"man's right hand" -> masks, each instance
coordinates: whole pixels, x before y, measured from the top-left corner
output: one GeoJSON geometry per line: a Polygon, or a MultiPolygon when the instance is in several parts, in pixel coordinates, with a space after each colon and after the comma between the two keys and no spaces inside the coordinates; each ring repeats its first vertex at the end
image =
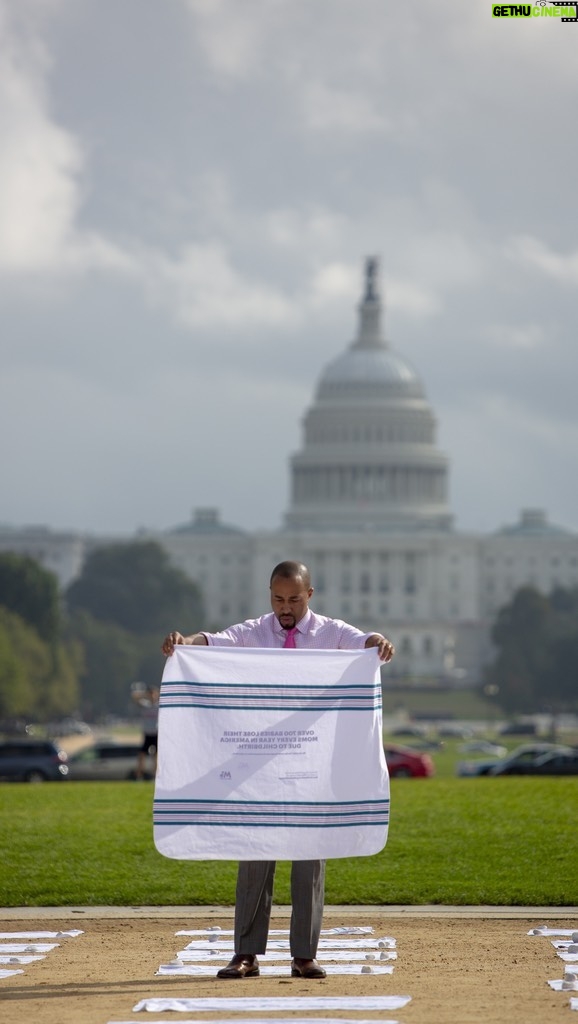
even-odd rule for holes
{"type": "Polygon", "coordinates": [[[165,656],[171,656],[176,645],[181,645],[185,643],[185,638],[177,631],[171,631],[165,638],[162,644],[162,651],[165,656]]]}
{"type": "Polygon", "coordinates": [[[162,652],[167,656],[171,656],[176,645],[208,645],[208,641],[203,633],[198,633],[187,636],[184,636],[177,631],[173,631],[165,637],[162,646],[162,652]]]}

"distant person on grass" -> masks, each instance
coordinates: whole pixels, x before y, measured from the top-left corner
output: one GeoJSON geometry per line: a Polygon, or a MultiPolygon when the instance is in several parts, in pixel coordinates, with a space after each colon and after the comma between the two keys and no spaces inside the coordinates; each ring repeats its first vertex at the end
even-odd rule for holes
{"type": "Polygon", "coordinates": [[[141,711],[143,730],[144,735],[137,759],[135,778],[142,779],[146,777],[146,765],[147,757],[153,757],[153,773],[156,773],[158,742],[159,687],[145,687],[141,684],[135,684],[131,693],[133,699],[139,706],[141,711]]]}
{"type": "MultiPolygon", "coordinates": [[[[168,634],[162,645],[163,654],[170,657],[176,645],[238,646],[260,648],[304,648],[353,650],[376,647],[381,661],[389,661],[395,652],[392,643],[380,633],[366,633],[342,621],[315,614],[308,606],[313,593],[309,571],[304,564],[285,560],[274,568],[270,578],[271,612],[256,619],[237,624],[217,633],[202,632],[185,636],[175,630],[168,634]]],[[[260,975],[257,954],[265,954],[272,903],[275,862],[263,861],[239,863],[235,909],[235,953],[229,964],[217,972],[218,978],[235,979],[260,975]]],[[[290,928],[291,974],[306,978],[324,978],[327,972],[316,961],[323,912],[325,861],[293,861],[291,876],[292,914],[290,928]]]]}

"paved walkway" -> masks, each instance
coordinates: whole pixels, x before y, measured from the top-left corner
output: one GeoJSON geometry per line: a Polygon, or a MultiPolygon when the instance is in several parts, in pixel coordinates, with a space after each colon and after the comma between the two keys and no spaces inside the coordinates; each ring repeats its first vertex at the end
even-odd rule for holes
{"type": "MultiPolygon", "coordinates": [[[[555,920],[573,920],[578,922],[578,907],[512,906],[386,905],[325,905],[324,918],[370,915],[374,916],[384,914],[389,918],[404,917],[420,917],[506,919],[530,919],[537,922],[551,922],[555,920]]],[[[232,918],[234,908],[221,906],[133,906],[125,907],[111,906],[61,907],[24,907],[0,908],[0,921],[69,920],[75,917],[79,919],[129,919],[153,918],[158,919],[185,918],[205,921],[209,919],[232,918]]],[[[273,916],[290,916],[290,906],[274,905],[273,916]]]]}

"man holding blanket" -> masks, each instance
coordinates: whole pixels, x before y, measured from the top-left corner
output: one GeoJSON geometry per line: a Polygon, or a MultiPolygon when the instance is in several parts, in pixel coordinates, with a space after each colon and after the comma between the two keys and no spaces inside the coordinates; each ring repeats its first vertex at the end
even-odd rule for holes
{"type": "MultiPolygon", "coordinates": [[[[276,566],[271,575],[270,586],[272,613],[234,625],[219,633],[203,632],[187,636],[173,630],[163,641],[162,651],[168,657],[179,644],[273,648],[357,649],[376,647],[381,661],[389,661],[395,652],[392,643],[379,633],[365,634],[347,623],[315,614],[308,606],[313,593],[309,570],[301,563],[286,561],[276,566]]],[[[216,973],[219,978],[240,978],[260,975],[257,954],[265,954],[272,904],[275,861],[244,861],[239,864],[235,909],[235,954],[229,964],[216,973]]],[[[291,975],[307,978],[323,978],[326,973],[316,960],[324,903],[325,861],[293,861],[291,876],[292,913],[290,927],[291,975]]]]}

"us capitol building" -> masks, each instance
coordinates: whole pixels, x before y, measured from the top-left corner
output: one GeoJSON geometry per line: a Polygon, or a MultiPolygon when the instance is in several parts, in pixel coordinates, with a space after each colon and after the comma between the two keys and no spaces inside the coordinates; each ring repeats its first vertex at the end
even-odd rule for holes
{"type": "MultiPolygon", "coordinates": [[[[309,565],[315,590],[312,607],[320,613],[346,619],[365,631],[382,630],[395,642],[397,655],[387,673],[408,685],[472,686],[480,681],[482,668],[491,653],[489,631],[497,612],[521,585],[530,584],[547,594],[556,586],[578,586],[578,535],[549,524],[543,510],[522,510],[519,522],[487,536],[454,531],[448,497],[448,458],[436,446],[436,420],[418,373],[390,346],[383,332],[376,259],[366,260],[363,298],[358,307],[359,321],[355,340],[323,370],[304,420],[302,448],[290,458],[291,494],[283,528],[254,534],[222,522],[216,508],[196,508],[190,522],[165,532],[145,534],[163,545],[174,563],[200,584],[204,596],[207,627],[220,627],[261,614],[268,608],[268,581],[272,565],[289,557],[309,565]]],[[[94,540],[44,531],[0,529],[0,549],[29,553],[57,574],[64,587],[77,575],[94,540]]]]}

